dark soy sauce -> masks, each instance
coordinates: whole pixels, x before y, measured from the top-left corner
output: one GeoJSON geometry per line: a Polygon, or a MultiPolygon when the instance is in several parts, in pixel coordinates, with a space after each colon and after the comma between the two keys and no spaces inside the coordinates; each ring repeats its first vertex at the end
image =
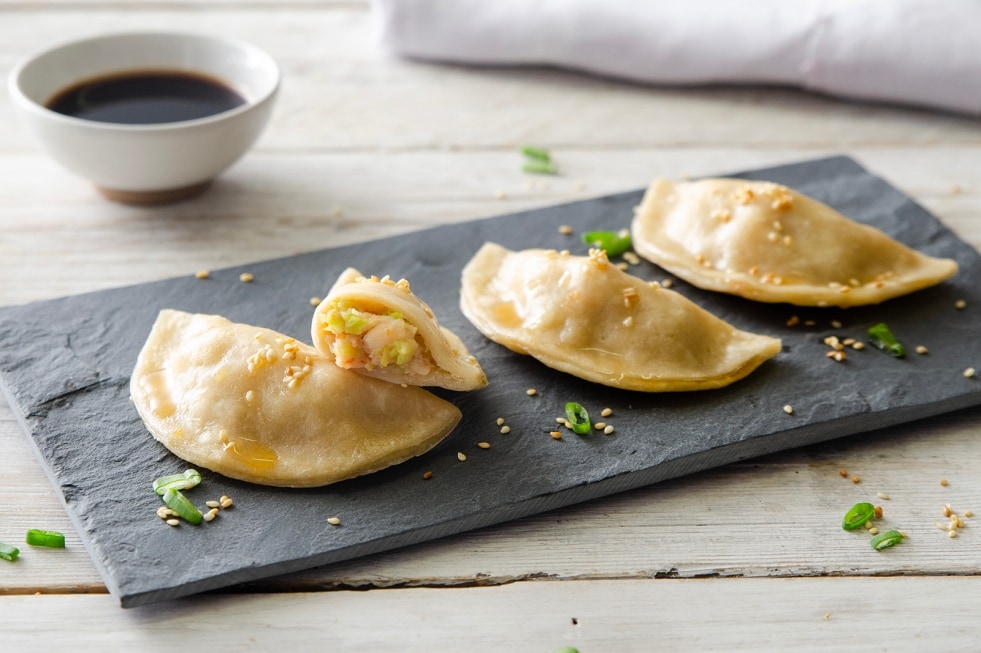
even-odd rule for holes
{"type": "Polygon", "coordinates": [[[99,77],[83,81],[59,92],[46,103],[46,107],[61,114],[94,121],[127,124],[156,124],[192,120],[217,114],[244,104],[245,98],[218,80],[207,76],[179,71],[135,71],[99,77]]]}

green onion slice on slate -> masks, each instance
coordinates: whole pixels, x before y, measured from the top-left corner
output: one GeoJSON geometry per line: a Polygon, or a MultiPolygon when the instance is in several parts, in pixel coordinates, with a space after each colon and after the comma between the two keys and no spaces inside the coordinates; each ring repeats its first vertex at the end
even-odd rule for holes
{"type": "Polygon", "coordinates": [[[862,526],[873,518],[875,509],[872,503],[862,502],[854,505],[845,515],[842,522],[842,528],[845,530],[854,530],[862,526]]]}
{"type": "Polygon", "coordinates": [[[575,433],[581,435],[589,433],[591,428],[591,423],[588,413],[584,407],[578,403],[574,402],[570,402],[565,405],[565,411],[566,417],[575,433]]]}
{"type": "Polygon", "coordinates": [[[899,543],[904,539],[902,533],[896,530],[888,530],[873,537],[871,541],[871,546],[876,550],[881,550],[895,545],[899,543]]]}
{"type": "Polygon", "coordinates": [[[632,244],[630,233],[626,230],[622,230],[618,232],[608,231],[594,231],[583,234],[582,239],[584,244],[593,246],[606,251],[608,256],[618,256],[629,250],[632,244]]]}
{"type": "Polygon", "coordinates": [[[192,488],[200,484],[202,478],[200,473],[194,469],[189,469],[181,474],[168,475],[154,480],[152,485],[155,492],[158,496],[163,496],[166,489],[171,488],[178,490],[184,490],[192,488]]]}
{"type": "Polygon", "coordinates": [[[203,518],[201,513],[191,502],[186,496],[179,491],[172,488],[167,488],[162,496],[164,503],[190,524],[200,524],[203,518]]]}
{"type": "Polygon", "coordinates": [[[19,549],[11,545],[0,543],[0,558],[10,561],[14,561],[18,557],[19,553],[19,549]]]}
{"type": "Polygon", "coordinates": [[[65,536],[61,532],[37,529],[29,529],[26,534],[26,543],[33,546],[42,546],[54,548],[65,548],[65,536]]]}
{"type": "Polygon", "coordinates": [[[889,328],[885,323],[878,323],[868,329],[868,335],[872,344],[878,348],[889,353],[895,357],[903,357],[905,354],[905,348],[897,340],[889,328]]]}

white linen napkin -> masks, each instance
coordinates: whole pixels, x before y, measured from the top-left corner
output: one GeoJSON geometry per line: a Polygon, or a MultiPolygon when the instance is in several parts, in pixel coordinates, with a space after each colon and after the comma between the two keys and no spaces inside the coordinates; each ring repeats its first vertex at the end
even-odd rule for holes
{"type": "Polygon", "coordinates": [[[981,116],[981,0],[670,0],[373,0],[384,46],[401,56],[474,64],[505,65],[516,64],[553,65],[642,82],[669,84],[741,83],[788,84],[843,97],[918,105],[981,116]]]}

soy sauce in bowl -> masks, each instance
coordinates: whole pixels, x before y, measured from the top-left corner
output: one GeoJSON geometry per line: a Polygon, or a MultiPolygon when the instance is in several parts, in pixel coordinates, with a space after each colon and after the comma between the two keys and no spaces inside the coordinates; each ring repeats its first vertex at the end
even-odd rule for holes
{"type": "Polygon", "coordinates": [[[246,98],[219,80],[208,76],[181,71],[149,70],[108,75],[82,81],[57,93],[45,103],[46,107],[58,113],[92,121],[122,124],[162,124],[198,119],[221,113],[245,104],[246,98]]]}

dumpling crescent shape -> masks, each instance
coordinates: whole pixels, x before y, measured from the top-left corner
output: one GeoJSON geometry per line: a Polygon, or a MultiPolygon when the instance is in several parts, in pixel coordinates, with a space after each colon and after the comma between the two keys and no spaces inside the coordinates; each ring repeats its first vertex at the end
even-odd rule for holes
{"type": "Polygon", "coordinates": [[[804,306],[854,306],[874,304],[940,283],[958,271],[954,260],[929,257],[900,243],[875,228],[855,222],[825,204],[779,184],[731,179],[707,179],[691,182],[654,181],[645,194],[632,223],[632,244],[637,253],[697,287],[763,302],[783,302],[804,306]]]}
{"type": "Polygon", "coordinates": [[[514,252],[494,243],[485,243],[465,267],[462,276],[461,307],[466,317],[488,338],[516,352],[530,355],[550,367],[590,381],[618,388],[651,392],[699,390],[722,387],[742,378],[781,350],[780,340],[742,331],[704,310],[677,293],[627,274],[608,262],[605,253],[593,250],[589,257],[572,256],[565,252],[536,249],[514,252]]]}
{"type": "Polygon", "coordinates": [[[422,389],[391,384],[343,370],[320,356],[313,348],[271,330],[232,322],[222,317],[165,310],[160,313],[137,360],[130,386],[132,401],[153,436],[177,456],[193,464],[244,481],[274,486],[311,487],[324,485],[376,471],[426,452],[451,432],[462,416],[455,406],[422,389]]]}
{"type": "Polygon", "coordinates": [[[424,386],[434,386],[463,391],[478,389],[487,384],[487,378],[481,367],[456,334],[439,325],[430,307],[411,291],[409,283],[405,279],[395,282],[389,278],[365,277],[353,268],[348,268],[340,276],[314,313],[311,330],[314,345],[323,355],[340,366],[368,376],[395,383],[424,386]]]}

